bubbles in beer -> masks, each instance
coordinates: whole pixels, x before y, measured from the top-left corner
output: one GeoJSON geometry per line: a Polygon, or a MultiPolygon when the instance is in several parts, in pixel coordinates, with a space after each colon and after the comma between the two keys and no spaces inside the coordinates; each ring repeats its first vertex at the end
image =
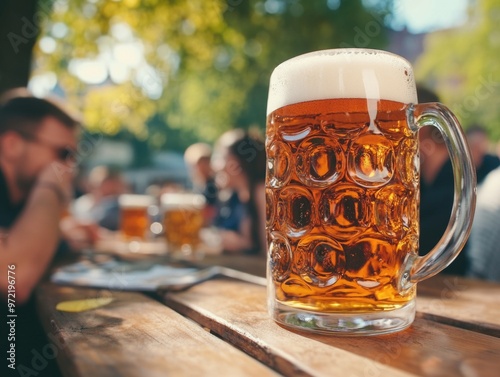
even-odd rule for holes
{"type": "Polygon", "coordinates": [[[288,276],[290,271],[292,258],[292,254],[287,240],[282,236],[276,233],[270,235],[269,256],[271,271],[274,280],[279,281],[285,280],[288,276]]]}
{"type": "Polygon", "coordinates": [[[342,247],[337,241],[324,236],[313,236],[303,239],[297,246],[296,253],[298,263],[295,265],[301,277],[307,282],[315,286],[322,287],[326,287],[335,284],[344,273],[345,265],[345,259],[342,247]]]}
{"type": "Polygon", "coordinates": [[[375,280],[385,284],[392,279],[396,256],[394,252],[394,247],[388,240],[378,236],[373,235],[368,238],[366,236],[355,240],[344,246],[346,262],[346,275],[356,281],[375,280]]]}
{"type": "Polygon", "coordinates": [[[401,262],[405,259],[410,255],[417,256],[417,254],[416,250],[418,250],[419,240],[415,233],[411,233],[405,237],[398,243],[397,247],[398,253],[396,254],[400,256],[404,259],[400,261],[401,262]]]}
{"type": "Polygon", "coordinates": [[[361,136],[352,143],[348,159],[349,173],[353,181],[364,187],[380,187],[386,184],[391,180],[394,173],[394,151],[389,141],[383,135],[377,135],[368,134],[361,136]]]}
{"type": "MultiPolygon", "coordinates": [[[[366,124],[370,122],[368,114],[362,113],[339,113],[335,112],[326,114],[320,118],[320,123],[322,128],[325,133],[336,138],[354,138],[362,132],[366,124]]],[[[342,108],[342,104],[340,102],[337,107],[342,108]]]]}
{"type": "Polygon", "coordinates": [[[326,189],[321,198],[319,204],[320,219],[326,227],[327,231],[333,229],[335,236],[340,239],[348,239],[355,235],[364,231],[368,225],[368,221],[371,215],[371,208],[364,189],[351,185],[342,184],[340,185],[326,189]]]}
{"type": "Polygon", "coordinates": [[[275,207],[274,205],[275,201],[273,192],[269,189],[267,187],[265,191],[266,199],[266,224],[267,226],[271,225],[274,221],[275,211],[275,207]]]}
{"type": "Polygon", "coordinates": [[[291,154],[288,146],[283,143],[276,142],[268,147],[267,152],[267,173],[269,185],[272,187],[280,187],[287,183],[290,177],[291,154]]]}
{"type": "Polygon", "coordinates": [[[403,137],[407,137],[412,135],[412,131],[406,127],[406,123],[398,120],[404,116],[404,111],[396,111],[386,115],[388,119],[378,119],[377,124],[378,129],[382,131],[386,137],[390,139],[397,140],[401,139],[403,137]],[[400,117],[400,118],[395,120],[394,117],[400,117]]]}
{"type": "Polygon", "coordinates": [[[306,189],[299,186],[291,185],[281,191],[278,200],[278,215],[279,221],[284,221],[287,228],[287,235],[291,237],[297,237],[303,235],[310,230],[314,223],[314,202],[311,193],[306,189]]]}
{"type": "Polygon", "coordinates": [[[418,189],[418,174],[420,167],[419,150],[418,145],[416,137],[415,139],[405,139],[400,145],[398,149],[397,158],[397,165],[407,167],[404,169],[399,169],[398,174],[401,181],[404,186],[410,189],[418,189]]]}
{"type": "Polygon", "coordinates": [[[280,135],[283,140],[287,142],[293,142],[300,141],[307,137],[311,133],[312,129],[312,124],[315,122],[314,117],[308,116],[303,117],[286,117],[283,119],[283,123],[288,124],[286,128],[281,130],[281,134],[280,135]]]}
{"type": "Polygon", "coordinates": [[[310,137],[303,141],[298,148],[296,156],[296,164],[297,174],[302,182],[308,185],[322,187],[330,184],[336,181],[339,177],[344,165],[343,153],[341,148],[334,139],[327,137],[310,137]]]}
{"type": "Polygon", "coordinates": [[[413,134],[408,131],[402,104],[389,101],[380,103],[373,123],[367,122],[366,99],[335,99],[306,102],[288,106],[270,114],[268,119],[267,146],[271,162],[268,166],[266,186],[270,271],[274,284],[276,298],[284,304],[310,310],[343,311],[348,307],[355,310],[393,308],[406,303],[415,292],[402,293],[398,288],[399,275],[407,255],[416,252],[418,245],[418,145],[413,134]],[[292,114],[303,114],[296,118],[292,114]]]}
{"type": "Polygon", "coordinates": [[[360,242],[353,245],[349,245],[345,247],[346,270],[350,272],[356,272],[362,269],[365,265],[370,259],[372,255],[372,251],[369,242],[360,242]]]}
{"type": "Polygon", "coordinates": [[[281,300],[285,300],[289,297],[300,298],[306,298],[311,295],[315,294],[313,287],[306,283],[302,278],[298,278],[294,276],[294,277],[288,279],[284,281],[281,285],[281,289],[276,292],[277,298],[281,300]]]}
{"type": "Polygon", "coordinates": [[[386,235],[399,237],[406,233],[410,228],[412,219],[416,216],[413,212],[412,201],[408,198],[413,198],[413,194],[401,185],[393,185],[380,189],[375,195],[375,217],[377,226],[379,231],[386,235]]]}

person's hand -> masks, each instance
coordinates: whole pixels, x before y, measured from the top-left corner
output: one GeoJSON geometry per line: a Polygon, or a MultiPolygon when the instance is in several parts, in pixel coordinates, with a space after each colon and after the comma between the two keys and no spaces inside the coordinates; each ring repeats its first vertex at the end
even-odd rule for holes
{"type": "Polygon", "coordinates": [[[62,220],[60,225],[63,239],[67,242],[71,249],[75,251],[93,247],[100,237],[102,230],[97,224],[90,222],[82,222],[70,216],[67,216],[62,220]]]}
{"type": "Polygon", "coordinates": [[[73,169],[68,168],[64,169],[57,168],[57,166],[53,163],[51,163],[42,170],[38,177],[36,185],[40,185],[41,186],[45,185],[51,187],[56,191],[63,201],[68,202],[72,198],[73,192],[73,185],[72,187],[73,179],[73,169]]]}

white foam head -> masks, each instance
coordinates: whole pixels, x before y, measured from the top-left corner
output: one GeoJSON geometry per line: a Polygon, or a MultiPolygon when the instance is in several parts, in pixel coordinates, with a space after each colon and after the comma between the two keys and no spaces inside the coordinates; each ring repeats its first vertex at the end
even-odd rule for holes
{"type": "Polygon", "coordinates": [[[186,193],[166,193],[161,196],[161,200],[162,208],[166,210],[183,209],[200,209],[204,207],[206,201],[204,196],[200,194],[190,193],[186,193]]]}
{"type": "Polygon", "coordinates": [[[132,194],[121,194],[118,199],[120,207],[125,208],[146,208],[150,206],[155,204],[155,200],[154,197],[148,195],[132,194]]]}
{"type": "Polygon", "coordinates": [[[284,62],[275,68],[271,76],[267,110],[268,115],[275,110],[287,105],[314,100],[341,98],[365,98],[378,100],[383,99],[407,103],[417,103],[416,87],[412,67],[408,61],[397,55],[385,51],[353,48],[354,49],[335,49],[318,51],[298,56],[284,62]]]}

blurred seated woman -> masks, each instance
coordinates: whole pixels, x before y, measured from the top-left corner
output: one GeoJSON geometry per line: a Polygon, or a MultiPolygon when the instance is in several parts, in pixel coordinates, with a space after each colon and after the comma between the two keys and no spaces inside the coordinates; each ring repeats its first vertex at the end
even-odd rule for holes
{"type": "Polygon", "coordinates": [[[258,137],[240,129],[234,129],[223,134],[216,143],[212,160],[214,170],[216,174],[216,182],[220,190],[214,226],[219,229],[222,243],[222,249],[227,252],[234,253],[264,254],[265,246],[265,165],[266,161],[265,146],[263,140],[258,137]]]}

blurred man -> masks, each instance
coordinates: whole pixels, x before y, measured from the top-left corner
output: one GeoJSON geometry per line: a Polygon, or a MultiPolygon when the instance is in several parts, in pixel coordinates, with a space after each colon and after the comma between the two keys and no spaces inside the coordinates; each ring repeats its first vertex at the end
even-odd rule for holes
{"type": "MultiPolygon", "coordinates": [[[[65,163],[76,148],[76,137],[78,122],[55,103],[30,96],[18,96],[5,101],[0,107],[0,227],[1,231],[0,254],[0,268],[4,270],[9,265],[15,265],[16,281],[16,299],[18,303],[25,302],[45,271],[54,254],[60,238],[59,221],[70,197],[72,176],[69,169],[61,171],[55,168],[54,162],[65,163]]],[[[2,297],[6,297],[7,279],[1,279],[0,290],[2,297]]]]}
{"type": "MultiPolygon", "coordinates": [[[[37,319],[34,300],[29,300],[33,290],[45,273],[60,243],[60,220],[71,196],[72,166],[68,164],[77,145],[77,134],[79,123],[58,105],[50,101],[33,97],[27,91],[18,91],[0,100],[0,277],[0,287],[1,301],[8,302],[9,308],[13,307],[16,313],[15,362],[15,370],[2,371],[1,375],[28,375],[33,369],[33,352],[40,352],[43,346],[47,344],[47,339],[37,319]]],[[[42,375],[58,376],[59,372],[54,360],[48,360],[42,375]]],[[[5,325],[0,328],[2,351],[5,355],[4,343],[7,338],[5,325]]]]}

